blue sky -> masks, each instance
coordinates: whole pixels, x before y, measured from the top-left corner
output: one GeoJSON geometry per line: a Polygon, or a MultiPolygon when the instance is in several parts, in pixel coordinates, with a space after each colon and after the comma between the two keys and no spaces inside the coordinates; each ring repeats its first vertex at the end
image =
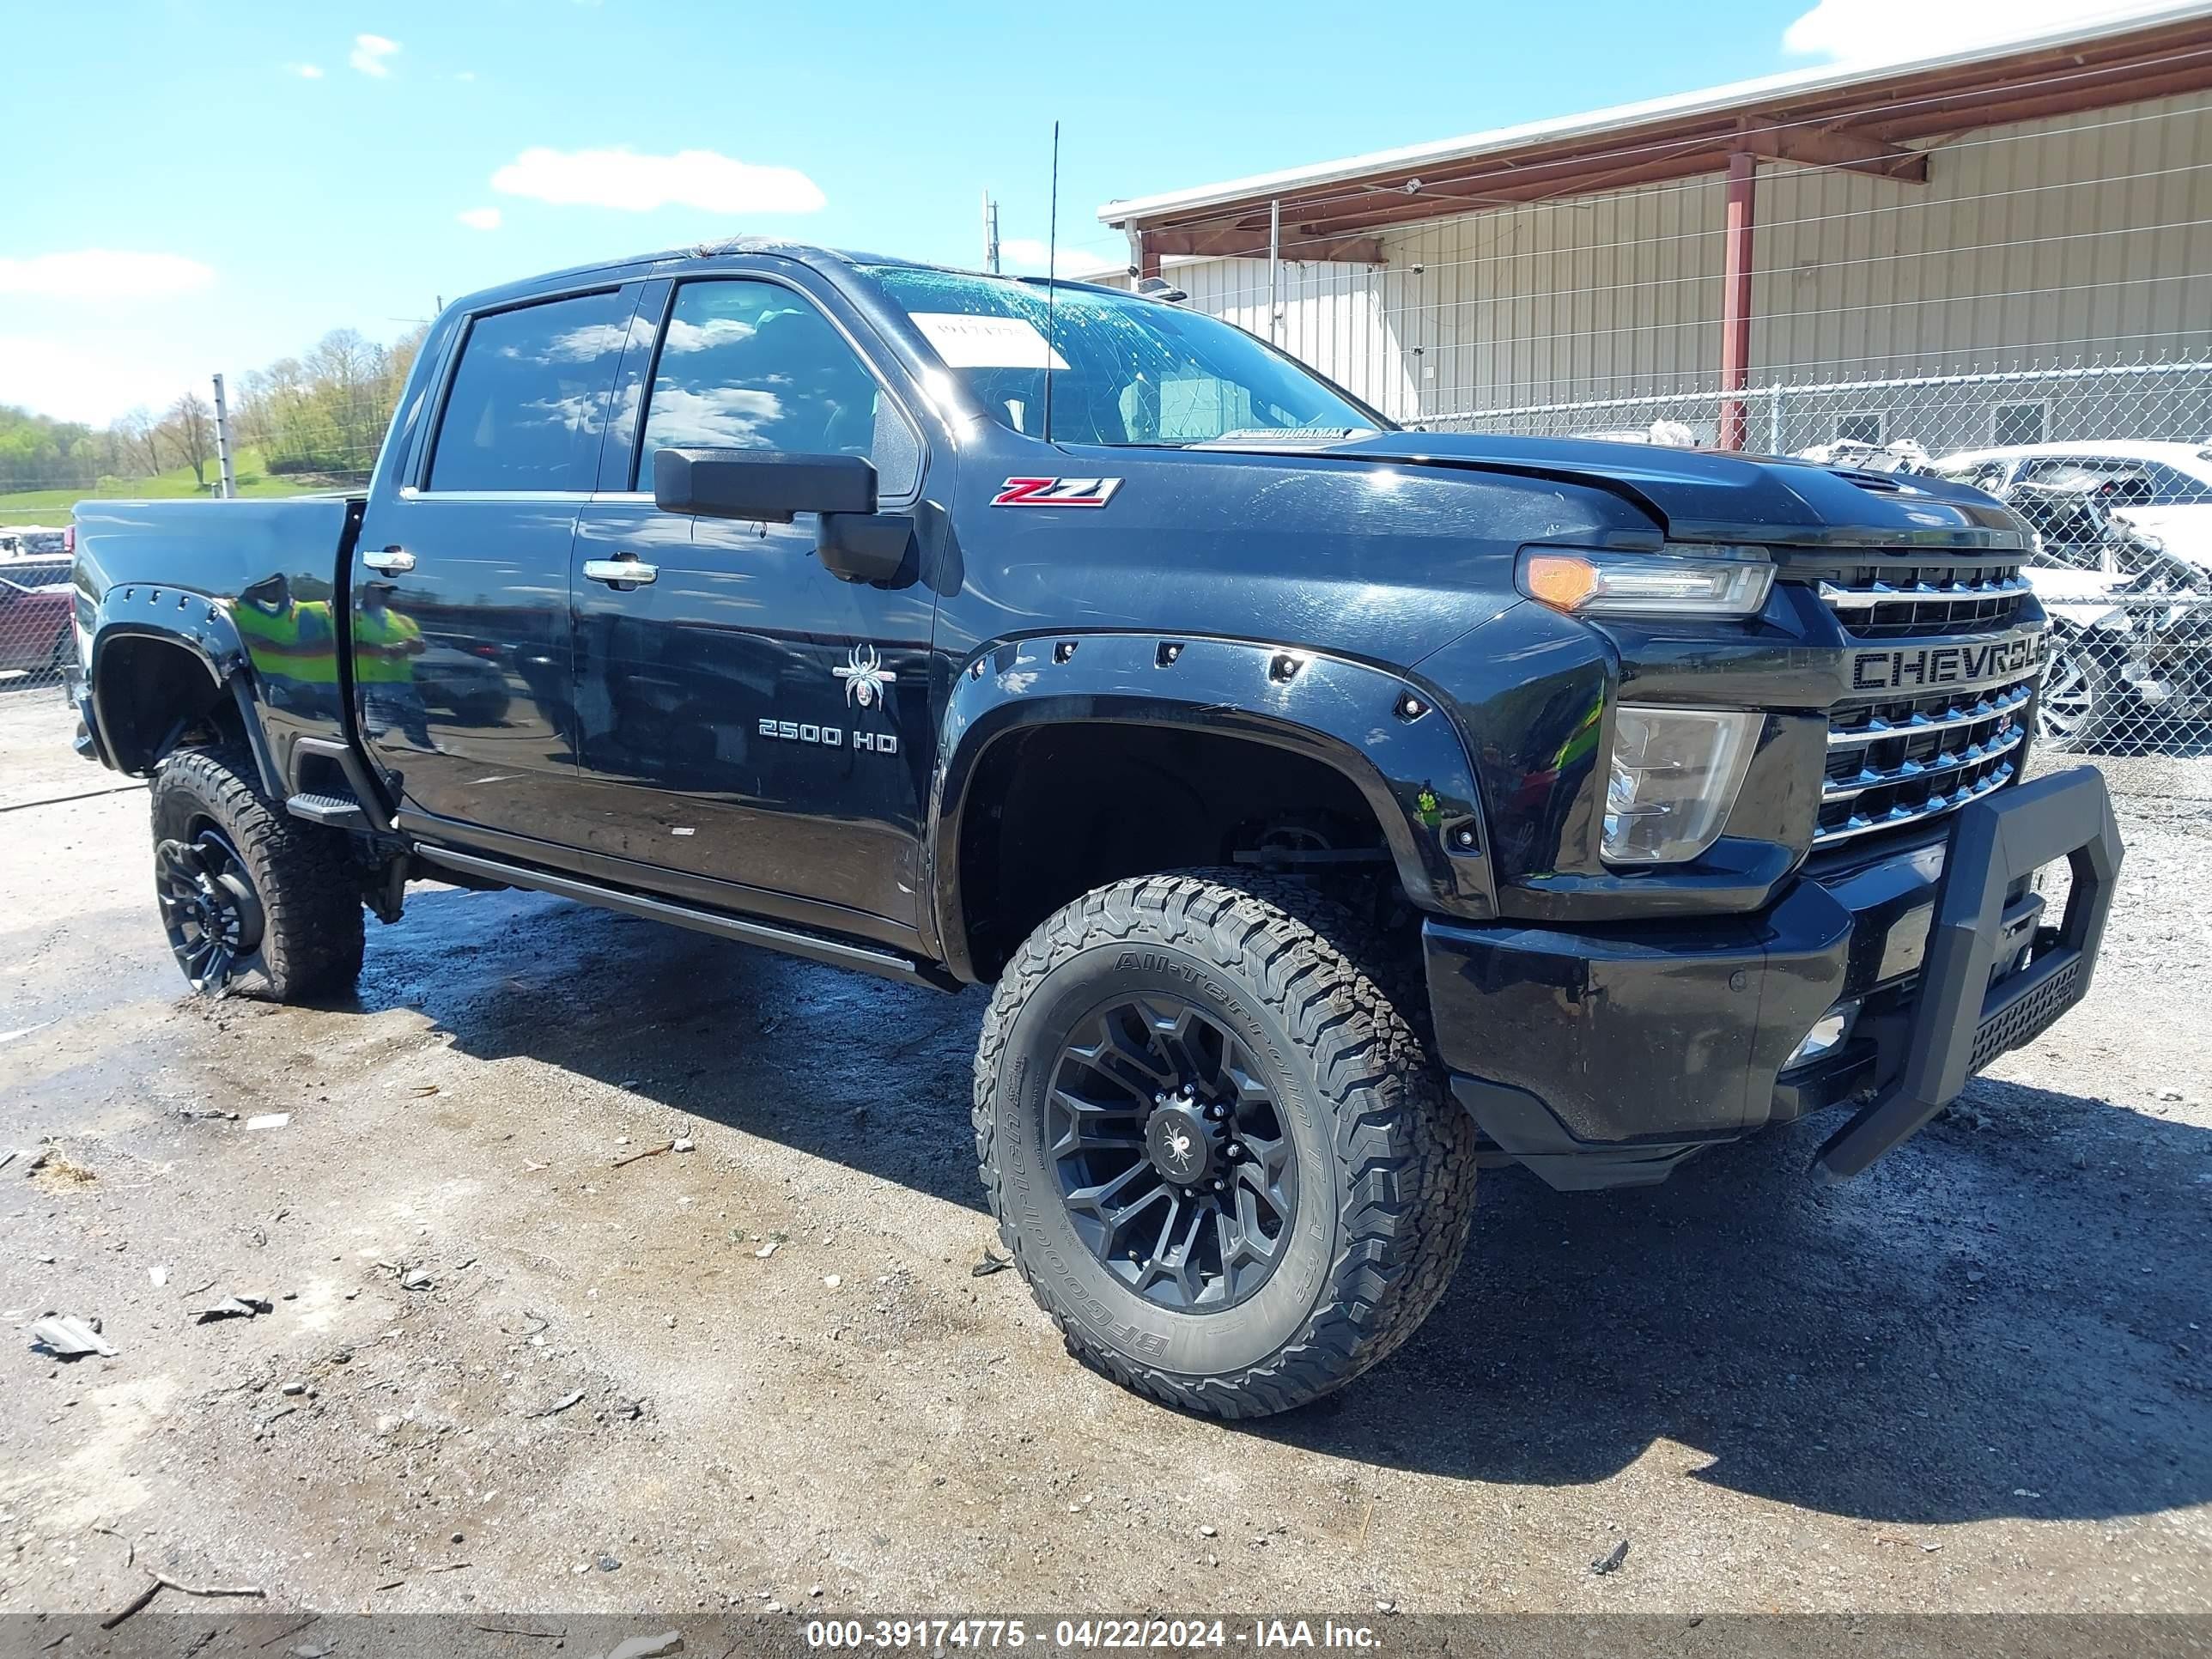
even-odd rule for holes
{"type": "MultiPolygon", "coordinates": [[[[1062,122],[1060,247],[1077,260],[1113,257],[1121,244],[1094,218],[1100,203],[1824,63],[1866,37],[1928,38],[1926,0],[1574,0],[1553,5],[1401,0],[1387,8],[1285,0],[1234,8],[1145,3],[1059,6],[771,0],[315,0],[307,6],[246,0],[0,0],[0,44],[17,66],[0,99],[20,167],[0,195],[0,400],[94,422],[297,351],[339,325],[387,340],[456,294],[540,270],[747,230],[967,264],[980,259],[979,197],[994,192],[1010,248],[1046,237],[1050,125],[1062,122]]],[[[1953,26],[2033,25],[2114,7],[2114,0],[1942,0],[1953,26]]]]}

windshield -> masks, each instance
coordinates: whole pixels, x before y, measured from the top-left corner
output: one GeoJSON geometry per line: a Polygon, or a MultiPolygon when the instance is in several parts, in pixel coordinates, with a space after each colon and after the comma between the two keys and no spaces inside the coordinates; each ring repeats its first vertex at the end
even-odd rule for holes
{"type": "Polygon", "coordinates": [[[943,270],[895,266],[871,268],[871,273],[1000,423],[1030,436],[1043,434],[1047,329],[1050,329],[1053,440],[1077,443],[1176,446],[1216,441],[1228,435],[1319,428],[1375,428],[1378,417],[1295,363],[1231,325],[1156,301],[1060,284],[1048,316],[1045,286],[943,270]]]}

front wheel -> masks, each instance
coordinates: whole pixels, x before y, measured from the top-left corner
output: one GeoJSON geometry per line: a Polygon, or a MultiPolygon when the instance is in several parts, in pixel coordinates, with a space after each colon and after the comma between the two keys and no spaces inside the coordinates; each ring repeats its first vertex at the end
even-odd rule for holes
{"type": "Polygon", "coordinates": [[[234,746],[179,750],[163,759],[150,786],[157,901],[173,955],[196,992],[218,996],[237,990],[287,1004],[346,990],[358,979],[364,954],[364,925],[357,878],[347,838],[340,832],[291,817],[261,792],[250,756],[234,746]]]}
{"type": "Polygon", "coordinates": [[[1298,1407],[1347,1382],[1402,1344],[1443,1296],[1468,1233],[1475,1172],[1473,1122],[1446,1097],[1414,1031],[1374,974],[1381,951],[1361,922],[1300,884],[1238,871],[1130,879],[1087,894],[1042,924],[1006,969],[984,1020],[976,1061],[974,1115],[981,1170],[1004,1242],[1073,1353],[1126,1386],[1170,1404],[1232,1418],[1298,1407]]]}

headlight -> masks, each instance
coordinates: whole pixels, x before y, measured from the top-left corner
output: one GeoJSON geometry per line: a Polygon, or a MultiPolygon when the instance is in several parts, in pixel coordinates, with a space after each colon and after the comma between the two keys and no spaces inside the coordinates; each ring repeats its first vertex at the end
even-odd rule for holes
{"type": "Polygon", "coordinates": [[[1762,717],[1757,713],[1676,708],[1624,704],[1616,709],[1601,854],[1609,862],[1630,864],[1671,863],[1693,859],[1711,845],[1727,818],[1745,776],[1762,717]]]}
{"type": "Polygon", "coordinates": [[[1753,616],[1763,607],[1771,584],[1774,568],[1762,550],[1700,544],[1669,544],[1664,551],[1653,553],[1589,551],[1538,547],[1523,550],[1518,565],[1518,586],[1524,595],[1573,615],[1688,615],[1729,617],[1753,616]]]}

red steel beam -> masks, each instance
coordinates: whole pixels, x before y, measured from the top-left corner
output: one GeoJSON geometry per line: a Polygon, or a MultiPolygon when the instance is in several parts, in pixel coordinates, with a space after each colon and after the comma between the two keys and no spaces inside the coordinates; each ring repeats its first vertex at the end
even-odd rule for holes
{"type": "Polygon", "coordinates": [[[1746,149],[1729,155],[1727,173],[1720,362],[1722,395],[1717,446],[1725,451],[1741,451],[1747,437],[1746,407],[1741,394],[1747,384],[1753,280],[1753,230],[1757,157],[1746,149]]]}

